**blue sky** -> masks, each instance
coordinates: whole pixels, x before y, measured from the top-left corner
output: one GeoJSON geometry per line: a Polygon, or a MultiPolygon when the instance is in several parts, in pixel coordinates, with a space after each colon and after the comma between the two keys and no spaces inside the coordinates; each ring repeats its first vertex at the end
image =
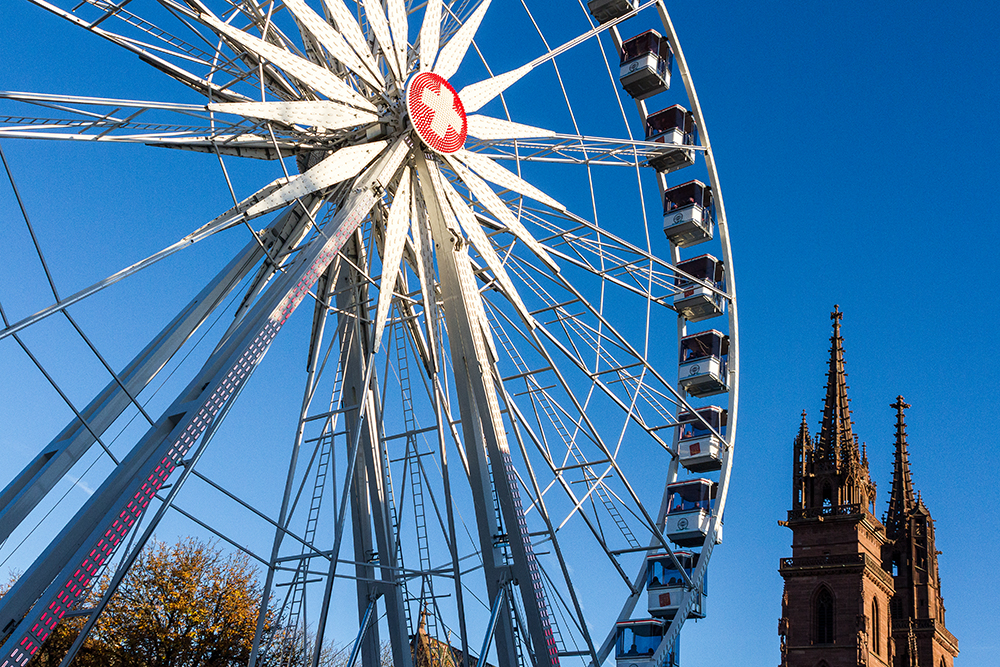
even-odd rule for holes
{"type": "MultiPolygon", "coordinates": [[[[901,393],[912,406],[907,418],[914,483],[935,518],[948,628],[961,640],[960,664],[988,664],[998,649],[991,609],[1000,593],[995,567],[998,498],[994,392],[1000,383],[991,337],[997,326],[996,203],[998,199],[996,41],[997,10],[988,3],[877,5],[870,3],[746,3],[723,1],[670,8],[703,105],[716,154],[730,222],[740,305],[743,371],[739,437],[725,539],[712,558],[709,618],[684,628],[684,665],[735,663],[752,667],[777,664],[781,585],[777,559],[790,554],[790,532],[776,525],[790,505],[791,443],[804,408],[815,431],[822,402],[833,303],[841,306],[855,431],[867,444],[873,477],[879,486],[878,512],[884,511],[892,471],[893,401],[901,393]]],[[[54,257],[66,252],[77,259],[55,272],[64,294],[170,242],[229,205],[217,165],[209,157],[148,149],[4,141],[3,145],[33,220],[44,230],[44,249],[54,257]]],[[[178,90],[130,56],[112,61],[114,48],[25,3],[7,2],[0,11],[10,29],[0,44],[0,89],[169,100],[178,90]]],[[[30,392],[47,390],[9,339],[0,343],[0,360],[9,375],[24,374],[24,392],[3,384],[0,445],[11,456],[0,477],[3,484],[68,415],[49,421],[31,412],[30,392]]],[[[129,293],[109,291],[92,311],[81,307],[78,317],[114,365],[128,360],[127,345],[155,332],[160,324],[135,317],[111,327],[100,313],[129,305],[129,293]]],[[[2,254],[0,302],[11,312],[31,312],[49,301],[38,265],[2,254]]],[[[169,267],[157,267],[137,280],[152,310],[168,312],[187,300],[169,267]]],[[[208,279],[212,257],[241,246],[244,239],[220,239],[198,249],[184,284],[208,279]]],[[[24,244],[23,227],[8,185],[0,187],[4,245],[24,244]]],[[[62,369],[82,404],[96,383],[94,365],[62,369]]],[[[65,323],[51,322],[25,338],[41,350],[63,346],[65,323]]],[[[235,176],[250,184],[261,167],[253,163],[235,176]]],[[[590,73],[568,61],[567,76],[585,80],[590,73]]],[[[298,385],[290,380],[274,391],[298,395],[298,385]]],[[[273,402],[262,400],[246,410],[270,410],[273,402]]],[[[565,25],[566,37],[578,32],[579,21],[565,25]]],[[[527,61],[512,49],[511,64],[527,61]]]]}

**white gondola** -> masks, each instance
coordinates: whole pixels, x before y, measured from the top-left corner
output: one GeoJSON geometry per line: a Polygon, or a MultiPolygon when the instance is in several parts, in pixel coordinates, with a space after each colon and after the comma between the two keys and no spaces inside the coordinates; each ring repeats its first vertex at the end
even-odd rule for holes
{"type": "Polygon", "coordinates": [[[728,391],[728,365],[729,337],[715,329],[683,337],[681,341],[680,361],[678,378],[681,385],[691,396],[704,397],[726,392],[728,391]]]}
{"type": "Polygon", "coordinates": [[[623,42],[620,57],[620,80],[623,87],[634,99],[641,100],[669,89],[673,58],[673,53],[668,41],[653,29],[623,42]]]}
{"type": "Polygon", "coordinates": [[[676,268],[691,278],[678,274],[675,279],[676,292],[674,299],[674,306],[677,312],[690,321],[696,322],[722,315],[725,311],[725,300],[723,296],[724,284],[724,264],[709,253],[678,263],[676,268]]]}
{"type": "MultiPolygon", "coordinates": [[[[715,220],[715,207],[712,189],[699,181],[694,180],[666,190],[664,194],[664,233],[670,241],[679,247],[687,247],[712,239],[715,220]]],[[[684,149],[676,149],[682,153],[684,149]]]]}
{"type": "Polygon", "coordinates": [[[588,9],[592,16],[601,24],[624,15],[635,10],[638,5],[638,0],[590,0],[588,3],[588,9]]]}
{"type": "Polygon", "coordinates": [[[697,410],[695,414],[683,411],[678,417],[679,423],[678,449],[679,461],[687,470],[694,472],[705,472],[716,471],[721,468],[721,455],[723,442],[716,433],[725,437],[728,415],[728,411],[717,406],[708,406],[697,410]]]}
{"type": "Polygon", "coordinates": [[[697,145],[697,127],[693,114],[681,105],[675,105],[649,115],[646,120],[645,132],[647,141],[665,144],[664,148],[648,159],[648,164],[661,173],[668,173],[695,164],[695,149],[682,147],[697,145]]]}
{"type": "MultiPolygon", "coordinates": [[[[616,667],[652,667],[654,654],[660,643],[667,626],[663,620],[657,619],[643,619],[618,622],[616,626],[616,640],[615,647],[616,667]]],[[[679,636],[663,664],[663,667],[679,667],[679,636]]]]}
{"type": "MultiPolygon", "coordinates": [[[[647,556],[647,579],[648,611],[652,616],[669,620],[677,614],[683,596],[687,588],[685,581],[669,554],[664,553],[647,556]]],[[[675,551],[674,555],[690,580],[698,563],[699,553],[687,551],[675,551]]],[[[705,598],[707,594],[707,572],[702,584],[702,591],[695,594],[695,603],[688,613],[687,618],[705,619],[705,598]]]]}
{"type": "MultiPolygon", "coordinates": [[[[677,545],[692,547],[701,545],[708,533],[711,513],[718,485],[710,480],[702,478],[677,482],[668,485],[668,505],[666,517],[666,537],[677,545]]],[[[722,543],[722,526],[720,525],[716,537],[716,543],[722,543]]]]}

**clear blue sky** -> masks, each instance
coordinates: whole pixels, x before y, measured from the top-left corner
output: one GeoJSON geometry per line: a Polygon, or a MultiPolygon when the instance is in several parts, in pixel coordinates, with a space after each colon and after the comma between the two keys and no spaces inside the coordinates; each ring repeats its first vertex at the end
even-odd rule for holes
{"type": "MultiPolygon", "coordinates": [[[[948,627],[960,640],[962,665],[990,664],[999,649],[993,608],[1000,593],[995,563],[1000,528],[995,425],[1000,374],[991,337],[997,329],[998,147],[997,11],[991,3],[760,3],[726,1],[679,4],[671,11],[693,74],[715,147],[732,233],[740,302],[743,370],[740,430],[724,545],[713,554],[708,619],[685,627],[683,657],[685,666],[729,664],[768,667],[778,664],[779,558],[790,554],[790,532],[778,525],[790,503],[791,443],[803,408],[816,429],[822,400],[833,303],[841,306],[855,431],[866,442],[882,513],[892,477],[893,399],[901,393],[912,406],[908,420],[913,480],[935,519],[948,627]]],[[[51,256],[86,247],[89,259],[55,274],[64,295],[169,242],[228,206],[228,196],[212,158],[164,151],[6,141],[3,146],[51,256]],[[91,221],[105,221],[95,237],[91,221]]],[[[24,2],[5,2],[0,12],[7,30],[0,44],[0,89],[166,100],[179,91],[129,55],[111,64],[115,49],[24,2]]],[[[23,388],[0,387],[1,485],[67,420],[32,414],[30,394],[47,390],[9,339],[0,343],[2,374],[25,378],[23,388]]],[[[13,314],[30,312],[49,302],[38,266],[0,250],[0,300],[13,314]]],[[[109,326],[98,312],[80,308],[79,318],[115,363],[131,358],[126,346],[147,337],[161,325],[136,318],[109,326]]],[[[150,310],[169,312],[188,300],[182,290],[164,282],[177,276],[163,266],[140,277],[138,289],[154,301],[150,310]]],[[[0,185],[0,239],[10,248],[25,241],[21,221],[8,185],[0,185]]],[[[195,283],[211,274],[210,257],[242,245],[241,239],[208,243],[186,278],[195,283]]],[[[80,404],[98,383],[94,365],[62,369],[80,404]]],[[[39,349],[61,345],[66,324],[51,322],[25,337],[39,349]]],[[[100,298],[101,309],[127,305],[128,292],[110,292],[100,298]]],[[[275,390],[298,396],[298,378],[275,390]]],[[[287,443],[288,425],[277,425],[274,438],[287,443]]],[[[253,164],[236,176],[253,183],[253,164]]],[[[247,409],[269,409],[265,400],[247,409]]]]}

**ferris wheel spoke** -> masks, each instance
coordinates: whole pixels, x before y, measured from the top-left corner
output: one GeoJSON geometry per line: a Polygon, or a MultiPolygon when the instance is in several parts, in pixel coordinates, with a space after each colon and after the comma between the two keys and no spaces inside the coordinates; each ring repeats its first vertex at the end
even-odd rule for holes
{"type": "Polygon", "coordinates": [[[442,10],[442,0],[427,0],[419,36],[420,70],[427,71],[432,68],[439,48],[439,44],[442,10]]]}
{"type": "Polygon", "coordinates": [[[222,22],[212,14],[202,13],[200,19],[218,33],[231,39],[258,57],[265,59],[279,67],[287,74],[292,76],[331,99],[355,106],[370,111],[376,111],[376,107],[368,100],[330,71],[275,45],[250,35],[243,31],[222,22]]]}
{"type": "Polygon", "coordinates": [[[406,236],[409,226],[409,215],[411,207],[411,182],[410,169],[403,170],[393,201],[389,210],[384,246],[381,285],[377,306],[373,350],[380,349],[382,336],[398,276],[406,236]]]}
{"type": "Polygon", "coordinates": [[[478,110],[498,96],[533,69],[529,64],[514,70],[498,75],[477,83],[467,85],[458,92],[467,113],[472,113],[478,110]]]}
{"type": "Polygon", "coordinates": [[[381,88],[384,82],[377,67],[372,67],[372,63],[365,63],[351,47],[348,43],[343,34],[337,31],[302,0],[286,0],[285,4],[295,17],[305,28],[336,59],[342,63],[354,73],[376,88],[381,88]]]}
{"type": "Polygon", "coordinates": [[[520,177],[502,167],[486,156],[462,149],[454,154],[462,162],[480,176],[495,184],[536,200],[559,211],[565,211],[566,207],[520,177]]]}
{"type": "Polygon", "coordinates": [[[412,187],[413,193],[411,213],[411,224],[412,238],[416,259],[416,272],[419,280],[424,309],[428,354],[425,360],[429,372],[437,373],[439,367],[438,338],[437,322],[441,321],[437,298],[435,293],[433,245],[427,208],[421,197],[420,188],[412,187]]]}
{"type": "Polygon", "coordinates": [[[248,220],[281,207],[303,196],[326,188],[356,176],[388,145],[388,141],[378,141],[370,143],[348,146],[337,151],[304,173],[290,180],[287,184],[246,209],[244,214],[248,220]]]}
{"type": "Polygon", "coordinates": [[[369,26],[377,41],[390,71],[397,82],[402,82],[403,76],[395,51],[389,25],[388,19],[385,12],[382,8],[382,3],[378,0],[361,0],[369,26]]]}
{"type": "Polygon", "coordinates": [[[449,79],[456,73],[472,42],[486,12],[491,4],[491,0],[483,0],[470,17],[466,20],[437,55],[432,71],[445,79],[449,79]]]}
{"type": "MultiPolygon", "coordinates": [[[[0,92],[0,98],[17,104],[56,110],[61,117],[42,117],[15,112],[21,109],[13,108],[0,116],[0,136],[10,137],[133,143],[163,142],[178,139],[217,137],[221,141],[245,135],[255,127],[244,119],[234,122],[212,122],[207,105],[201,105],[18,92],[0,92]]],[[[278,136],[287,141],[287,135],[281,133],[279,128],[278,136]]]]}
{"type": "Polygon", "coordinates": [[[409,50],[407,14],[404,0],[387,0],[387,14],[391,28],[393,47],[401,75],[400,82],[404,84],[408,69],[408,54],[409,50]]]}
{"type": "Polygon", "coordinates": [[[486,209],[511,231],[515,236],[523,242],[554,272],[559,272],[559,267],[551,258],[546,250],[538,243],[506,205],[496,194],[488,184],[451,156],[447,156],[446,160],[452,169],[486,209]]]}
{"type": "Polygon", "coordinates": [[[441,187],[446,191],[447,199],[467,236],[488,266],[499,284],[504,294],[516,308],[524,321],[530,326],[534,326],[534,321],[492,245],[474,215],[465,202],[449,183],[442,178],[441,187]]]}
{"type": "Polygon", "coordinates": [[[321,0],[326,8],[328,13],[339,30],[344,39],[362,61],[367,69],[381,82],[382,77],[377,63],[369,47],[367,40],[360,27],[356,18],[345,5],[343,0],[321,0]]]}
{"type": "MultiPolygon", "coordinates": [[[[536,67],[551,60],[593,37],[607,30],[651,5],[655,4],[656,0],[648,0],[632,11],[620,17],[604,23],[553,49],[532,61],[518,68],[465,87],[459,93],[467,113],[473,113],[492,100],[536,67]]],[[[468,45],[462,51],[463,57],[468,45]]],[[[447,78],[451,75],[441,75],[447,78]]]]}
{"type": "Polygon", "coordinates": [[[582,165],[624,166],[633,168],[645,166],[649,160],[661,154],[666,150],[680,147],[686,150],[705,150],[702,146],[681,145],[674,144],[551,133],[547,136],[541,135],[531,135],[539,138],[479,138],[474,142],[469,142],[466,149],[474,152],[487,154],[494,159],[582,165]]]}
{"type": "Polygon", "coordinates": [[[317,126],[327,130],[343,129],[374,122],[379,118],[377,114],[361,110],[335,102],[299,100],[289,101],[242,103],[211,103],[207,105],[209,111],[238,115],[252,118],[275,121],[281,123],[317,126]]]}
{"type": "Polygon", "coordinates": [[[549,130],[527,125],[476,114],[467,117],[468,127],[468,135],[484,141],[502,139],[512,139],[546,137],[555,136],[555,133],[549,130]]]}

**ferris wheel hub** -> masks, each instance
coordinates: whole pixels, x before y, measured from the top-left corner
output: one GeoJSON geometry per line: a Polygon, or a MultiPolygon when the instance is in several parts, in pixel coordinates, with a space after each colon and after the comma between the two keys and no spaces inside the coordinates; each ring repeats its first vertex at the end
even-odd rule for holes
{"type": "Polygon", "coordinates": [[[463,103],[456,91],[444,78],[431,72],[422,72],[412,78],[406,87],[406,103],[407,111],[415,131],[426,146],[440,154],[452,154],[463,148],[467,134],[467,119],[463,103]]]}

